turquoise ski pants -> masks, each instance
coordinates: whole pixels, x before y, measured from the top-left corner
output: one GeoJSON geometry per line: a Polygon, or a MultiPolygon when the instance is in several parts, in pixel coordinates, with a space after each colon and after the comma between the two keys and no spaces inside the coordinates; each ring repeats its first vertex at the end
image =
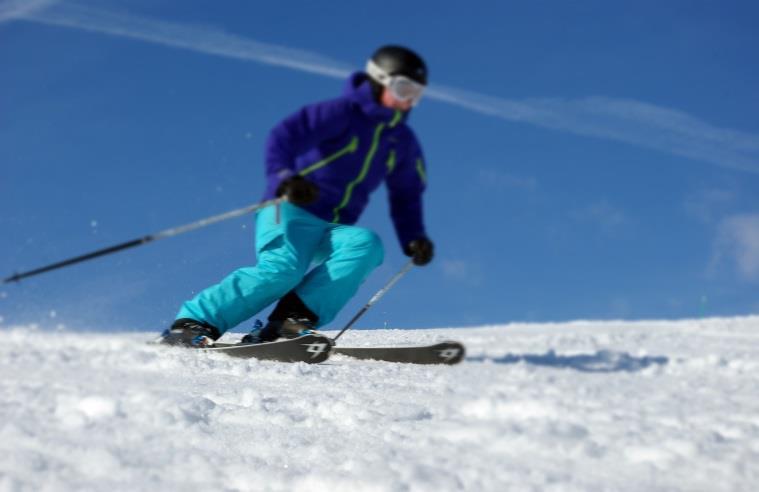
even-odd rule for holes
{"type": "Polygon", "coordinates": [[[256,250],[258,261],[254,267],[244,267],[234,271],[219,283],[204,290],[182,305],[176,319],[189,318],[210,323],[222,333],[252,317],[293,290],[313,313],[319,316],[318,327],[328,324],[355,294],[359,287],[372,271],[383,262],[384,252],[380,238],[373,232],[364,228],[327,222],[290,203],[284,202],[262,209],[256,216],[256,250]]]}

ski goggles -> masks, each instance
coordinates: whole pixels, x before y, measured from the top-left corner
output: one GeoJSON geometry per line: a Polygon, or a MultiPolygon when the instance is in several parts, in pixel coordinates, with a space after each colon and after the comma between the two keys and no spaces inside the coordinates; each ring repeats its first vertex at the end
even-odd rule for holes
{"type": "Polygon", "coordinates": [[[403,75],[391,75],[377,65],[370,59],[367,64],[366,71],[371,78],[389,89],[394,98],[404,102],[410,100],[413,106],[417,105],[422,96],[425,88],[424,85],[415,81],[410,78],[403,75]]]}

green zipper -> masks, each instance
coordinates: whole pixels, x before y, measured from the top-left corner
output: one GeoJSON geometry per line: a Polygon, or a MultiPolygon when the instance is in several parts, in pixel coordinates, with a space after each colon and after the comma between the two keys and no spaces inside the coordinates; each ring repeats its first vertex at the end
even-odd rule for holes
{"type": "Polygon", "coordinates": [[[375,130],[371,146],[364,161],[363,166],[357,178],[348,184],[345,193],[341,202],[334,210],[334,215],[333,222],[339,222],[339,215],[341,210],[349,203],[353,189],[365,179],[367,175],[378,146],[380,137],[382,132],[385,127],[385,123],[380,123],[375,130]]]}
{"type": "Polygon", "coordinates": [[[422,182],[426,184],[427,180],[426,171],[425,171],[423,162],[421,158],[418,158],[416,164],[416,168],[417,172],[419,175],[422,182]]]}
{"type": "Polygon", "coordinates": [[[396,154],[394,148],[392,151],[391,149],[387,162],[386,160],[386,165],[388,170],[388,174],[392,173],[395,167],[396,163],[396,154]]]}
{"type": "Polygon", "coordinates": [[[401,120],[403,116],[403,112],[399,110],[396,110],[392,119],[389,125],[391,129],[392,128],[395,127],[401,120]]]}
{"type": "Polygon", "coordinates": [[[299,176],[305,176],[325,166],[346,154],[355,152],[358,148],[359,140],[357,136],[354,136],[346,146],[336,152],[304,169],[299,172],[299,176]]]}

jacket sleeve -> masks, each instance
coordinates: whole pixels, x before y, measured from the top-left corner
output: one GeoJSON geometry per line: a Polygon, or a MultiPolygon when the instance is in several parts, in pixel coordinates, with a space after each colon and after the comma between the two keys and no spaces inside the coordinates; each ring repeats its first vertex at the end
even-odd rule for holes
{"type": "Polygon", "coordinates": [[[265,168],[267,180],[267,196],[274,196],[278,187],[282,181],[296,174],[296,158],[321,142],[340,136],[350,125],[350,116],[349,103],[340,99],[336,99],[306,106],[283,120],[270,131],[265,149],[265,168]]]}
{"type": "Polygon", "coordinates": [[[409,242],[426,236],[423,215],[422,195],[426,187],[427,175],[423,156],[420,146],[412,133],[410,140],[405,152],[398,152],[395,164],[389,172],[386,178],[391,216],[402,250],[408,254],[409,242]]]}

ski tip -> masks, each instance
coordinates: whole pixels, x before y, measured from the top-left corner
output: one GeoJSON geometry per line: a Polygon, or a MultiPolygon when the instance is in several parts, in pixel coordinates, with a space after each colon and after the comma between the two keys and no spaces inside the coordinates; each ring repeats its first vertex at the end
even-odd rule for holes
{"type": "Polygon", "coordinates": [[[323,362],[328,359],[331,350],[333,346],[332,340],[328,337],[318,334],[309,334],[296,339],[301,346],[304,347],[309,356],[305,361],[309,363],[318,363],[323,362]]]}
{"type": "Polygon", "coordinates": [[[441,363],[451,365],[460,363],[465,358],[466,352],[465,346],[459,342],[450,340],[442,342],[438,345],[437,353],[440,358],[441,363]]]}

